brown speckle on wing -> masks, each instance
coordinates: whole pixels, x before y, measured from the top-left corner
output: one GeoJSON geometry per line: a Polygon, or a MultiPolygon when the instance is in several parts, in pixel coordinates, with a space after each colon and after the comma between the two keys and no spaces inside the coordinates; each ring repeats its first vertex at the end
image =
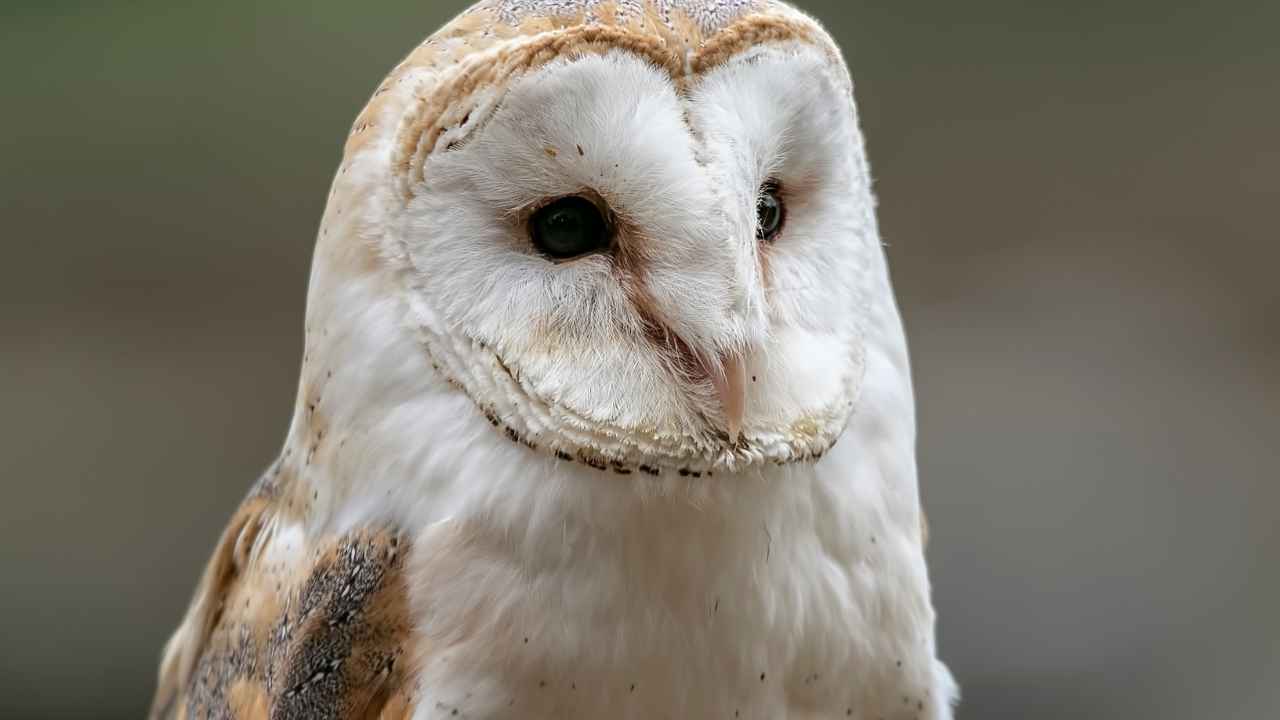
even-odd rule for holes
{"type": "Polygon", "coordinates": [[[257,496],[247,501],[226,531],[205,574],[188,617],[170,644],[151,716],[154,720],[174,718],[299,719],[404,717],[410,713],[411,629],[403,571],[408,547],[399,533],[390,529],[372,529],[327,539],[309,552],[297,553],[299,567],[286,567],[248,551],[255,539],[244,535],[259,530],[272,506],[272,500],[257,496]]]}

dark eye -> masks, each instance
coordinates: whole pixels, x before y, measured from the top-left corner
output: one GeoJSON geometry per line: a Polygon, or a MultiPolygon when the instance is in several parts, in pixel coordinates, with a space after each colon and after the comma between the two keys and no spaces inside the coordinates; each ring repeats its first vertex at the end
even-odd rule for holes
{"type": "Polygon", "coordinates": [[[785,206],[782,199],[780,185],[775,180],[770,180],[762,187],[757,203],[758,220],[757,233],[759,239],[765,241],[771,241],[776,238],[783,226],[786,214],[785,206]]]}
{"type": "Polygon", "coordinates": [[[530,232],[534,245],[544,254],[554,259],[567,259],[608,248],[610,240],[608,225],[599,208],[589,200],[574,196],[558,200],[537,211],[530,220],[530,232]]]}

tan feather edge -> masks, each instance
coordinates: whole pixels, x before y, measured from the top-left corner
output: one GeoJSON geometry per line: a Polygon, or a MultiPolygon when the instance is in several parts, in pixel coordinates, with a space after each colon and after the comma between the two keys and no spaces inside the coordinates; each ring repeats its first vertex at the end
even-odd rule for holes
{"type": "Polygon", "coordinates": [[[166,644],[159,673],[156,693],[149,715],[150,720],[185,717],[184,708],[174,706],[182,699],[193,669],[205,646],[222,610],[223,600],[236,576],[247,564],[248,555],[264,524],[264,516],[270,505],[269,499],[261,496],[252,496],[243,503],[223,533],[203,573],[192,602],[182,622],[166,644]]]}

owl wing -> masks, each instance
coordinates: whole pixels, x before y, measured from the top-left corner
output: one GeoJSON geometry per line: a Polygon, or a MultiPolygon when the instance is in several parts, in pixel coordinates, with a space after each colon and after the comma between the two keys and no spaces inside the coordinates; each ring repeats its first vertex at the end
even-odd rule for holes
{"type": "Polygon", "coordinates": [[[300,519],[288,513],[287,493],[262,490],[261,486],[244,501],[221,536],[184,618],[165,648],[150,719],[179,720],[197,717],[248,719],[269,718],[407,718],[412,714],[411,633],[404,573],[405,546],[399,531],[367,528],[344,535],[304,541],[300,519]]]}

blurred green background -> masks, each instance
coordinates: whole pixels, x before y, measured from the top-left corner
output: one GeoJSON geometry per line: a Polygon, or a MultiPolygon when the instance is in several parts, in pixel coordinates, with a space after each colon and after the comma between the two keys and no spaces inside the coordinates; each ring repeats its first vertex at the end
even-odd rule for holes
{"type": "MultiPolygon", "coordinates": [[[[850,57],[882,204],[882,227],[913,346],[920,407],[922,483],[935,534],[931,548],[944,654],[966,690],[960,718],[1230,720],[1280,717],[1280,183],[1280,3],[1237,0],[1222,3],[818,2],[801,3],[826,21],[850,57]]],[[[224,521],[283,438],[294,395],[310,247],[347,127],[377,82],[414,44],[463,6],[454,2],[6,2],[0,12],[0,233],[0,478],[0,718],[140,718],[149,702],[157,656],[224,521]]]]}

